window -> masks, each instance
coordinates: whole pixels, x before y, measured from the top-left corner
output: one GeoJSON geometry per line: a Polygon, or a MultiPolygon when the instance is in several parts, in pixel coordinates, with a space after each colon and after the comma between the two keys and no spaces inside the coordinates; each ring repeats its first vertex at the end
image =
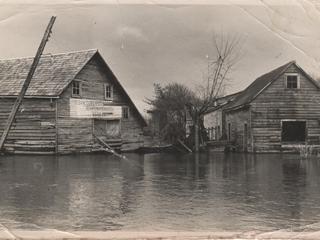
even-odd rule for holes
{"type": "Polygon", "coordinates": [[[298,75],[286,75],[286,87],[289,89],[295,89],[299,88],[299,86],[298,75]]]}
{"type": "Polygon", "coordinates": [[[128,119],[129,117],[129,108],[127,107],[123,107],[122,110],[122,115],[124,119],[128,119]]]}
{"type": "Polygon", "coordinates": [[[282,121],[282,131],[281,138],[283,142],[305,142],[306,138],[306,122],[304,121],[282,121]]]}
{"type": "Polygon", "coordinates": [[[105,87],[105,99],[108,100],[112,100],[113,96],[113,89],[111,85],[106,84],[105,87]]]}
{"type": "Polygon", "coordinates": [[[81,96],[81,85],[80,81],[73,81],[72,86],[72,96],[79,96],[77,97],[81,96]]]}

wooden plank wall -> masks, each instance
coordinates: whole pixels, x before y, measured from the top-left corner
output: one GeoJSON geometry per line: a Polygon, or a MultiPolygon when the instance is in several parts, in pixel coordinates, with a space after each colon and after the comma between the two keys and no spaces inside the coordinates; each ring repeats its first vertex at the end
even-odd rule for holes
{"type": "MultiPolygon", "coordinates": [[[[4,146],[5,151],[17,153],[55,153],[55,135],[56,131],[55,114],[55,102],[48,99],[24,99],[22,105],[21,105],[4,146]]],[[[15,99],[11,98],[2,98],[0,101],[0,133],[2,134],[7,120],[15,99]]]]}
{"type": "Polygon", "coordinates": [[[248,121],[251,114],[251,123],[248,125],[250,133],[252,137],[251,142],[251,150],[249,144],[249,151],[260,152],[275,152],[284,150],[281,141],[281,120],[288,119],[303,120],[307,121],[307,142],[310,144],[320,144],[319,140],[320,132],[320,126],[319,122],[320,118],[320,91],[294,66],[287,70],[287,73],[299,73],[300,77],[300,89],[285,89],[285,75],[283,75],[278,79],[261,94],[251,103],[251,112],[246,113],[242,111],[234,112],[232,114],[228,113],[226,118],[226,122],[231,121],[234,126],[233,130],[240,138],[243,134],[243,127],[244,121],[248,121]]]}
{"type": "MultiPolygon", "coordinates": [[[[230,112],[226,113],[225,118],[225,131],[224,129],[225,134],[228,134],[228,123],[231,123],[231,137],[230,141],[235,143],[239,151],[243,151],[244,137],[244,124],[246,123],[248,127],[249,130],[250,128],[250,110],[248,109],[244,109],[246,110],[242,110],[230,112]]],[[[250,131],[248,131],[247,146],[248,144],[248,151],[252,150],[251,149],[250,147],[251,139],[250,131]]]]}
{"type": "Polygon", "coordinates": [[[281,150],[281,119],[288,119],[305,120],[307,123],[307,142],[311,144],[319,144],[320,128],[319,122],[320,118],[320,91],[316,88],[314,84],[309,81],[295,66],[293,66],[287,70],[287,73],[299,73],[300,79],[300,89],[285,89],[285,75],[283,75],[261,94],[252,104],[252,129],[255,145],[255,151],[259,152],[264,151],[281,150]]]}
{"type": "Polygon", "coordinates": [[[123,141],[122,150],[128,150],[137,148],[143,145],[144,143],[144,138],[142,128],[137,118],[132,112],[130,108],[129,109],[129,118],[127,119],[122,119],[121,122],[121,137],[123,141]]]}
{"type": "MultiPolygon", "coordinates": [[[[70,111],[69,100],[72,96],[72,86],[70,85],[62,95],[58,102],[57,108],[58,136],[58,146],[59,152],[90,151],[95,147],[95,141],[92,134],[93,132],[93,119],[78,119],[70,118],[70,111]]],[[[75,79],[81,81],[82,87],[82,99],[88,99],[105,100],[104,95],[104,84],[111,83],[102,63],[99,59],[94,58],[85,66],[77,76],[75,79]]],[[[134,144],[141,144],[142,128],[137,117],[130,110],[129,119],[121,119],[121,136],[123,140],[125,149],[129,143],[130,148],[134,144]]],[[[129,106],[127,101],[115,85],[113,88],[113,100],[109,105],[122,106],[129,106]]]]}
{"type": "Polygon", "coordinates": [[[70,86],[61,96],[61,97],[57,102],[57,144],[59,153],[85,152],[91,151],[93,145],[92,124],[92,119],[84,119],[70,118],[70,112],[69,99],[72,94],[72,89],[70,86]]]}

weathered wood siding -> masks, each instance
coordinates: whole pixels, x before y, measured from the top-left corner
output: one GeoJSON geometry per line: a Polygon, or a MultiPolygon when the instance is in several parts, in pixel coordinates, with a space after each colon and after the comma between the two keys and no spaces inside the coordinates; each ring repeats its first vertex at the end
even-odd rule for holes
{"type": "Polygon", "coordinates": [[[234,111],[226,113],[225,120],[225,134],[227,135],[227,139],[231,142],[232,142],[237,146],[237,150],[241,151],[245,150],[245,146],[247,146],[247,150],[251,152],[251,143],[250,124],[251,126],[250,117],[250,109],[246,108],[248,109],[237,110],[239,111],[234,111]],[[247,130],[246,138],[244,133],[245,127],[245,123],[247,126],[247,130]],[[228,138],[229,132],[228,127],[230,123],[230,139],[228,138]]]}
{"type": "MultiPolygon", "coordinates": [[[[97,58],[93,58],[80,72],[75,79],[81,81],[82,87],[81,99],[88,99],[105,100],[104,91],[104,84],[111,84],[113,87],[113,100],[109,105],[120,106],[129,106],[129,119],[121,119],[120,124],[121,137],[125,144],[140,144],[139,141],[142,137],[142,127],[138,120],[136,114],[132,111],[126,98],[119,89],[117,85],[115,85],[109,80],[110,78],[105,70],[102,62],[97,58]]],[[[57,108],[58,136],[58,146],[59,152],[86,151],[90,151],[94,143],[93,134],[93,119],[76,119],[70,117],[70,111],[69,100],[72,96],[72,85],[69,85],[58,101],[57,108]]]]}
{"type": "MultiPolygon", "coordinates": [[[[24,99],[20,107],[5,143],[4,147],[6,151],[10,152],[19,153],[29,152],[30,153],[55,153],[56,132],[55,111],[55,102],[48,99],[24,99]]],[[[0,98],[0,133],[2,134],[15,100],[14,98],[0,98]]]]}
{"type": "Polygon", "coordinates": [[[251,103],[252,125],[252,130],[254,146],[254,151],[260,152],[267,151],[278,151],[282,150],[281,141],[281,120],[285,119],[304,120],[307,122],[307,143],[319,144],[320,128],[319,122],[320,118],[320,94],[319,89],[302,74],[299,69],[292,65],[287,71],[286,73],[298,73],[300,78],[300,89],[287,89],[285,86],[285,73],[263,92],[251,103]]]}
{"type": "Polygon", "coordinates": [[[61,153],[78,152],[88,152],[92,149],[93,143],[93,137],[92,133],[93,125],[92,126],[93,119],[79,119],[70,117],[70,109],[69,100],[72,94],[72,88],[70,85],[60,97],[57,101],[57,145],[58,147],[57,152],[61,153]]]}

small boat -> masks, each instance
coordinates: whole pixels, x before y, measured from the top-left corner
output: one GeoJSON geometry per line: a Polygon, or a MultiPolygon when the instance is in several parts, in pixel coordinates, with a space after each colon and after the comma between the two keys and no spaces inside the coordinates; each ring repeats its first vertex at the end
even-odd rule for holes
{"type": "Polygon", "coordinates": [[[169,145],[155,146],[142,146],[138,148],[135,152],[140,153],[154,153],[171,152],[175,152],[176,150],[172,144],[167,144],[169,145]]]}

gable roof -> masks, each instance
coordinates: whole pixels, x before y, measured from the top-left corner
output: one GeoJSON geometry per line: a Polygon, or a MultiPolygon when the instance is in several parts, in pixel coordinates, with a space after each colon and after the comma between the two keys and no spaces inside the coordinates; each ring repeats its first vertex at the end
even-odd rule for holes
{"type": "Polygon", "coordinates": [[[141,114],[132,100],[126,91],[117,78],[108,65],[101,55],[97,51],[97,55],[102,62],[106,70],[110,80],[114,82],[114,83],[118,88],[124,95],[127,100],[133,109],[135,113],[136,113],[138,118],[141,122],[143,126],[147,126],[147,123],[145,119],[141,114]]]}
{"type": "Polygon", "coordinates": [[[236,108],[240,108],[248,104],[256,98],[261,93],[272,83],[280,77],[289,67],[293,65],[297,67],[317,88],[319,88],[319,84],[300,67],[297,65],[295,61],[291,61],[287,63],[263,75],[259,77],[254,81],[244,90],[232,101],[232,103],[227,106],[227,110],[231,110],[236,108]]]}
{"type": "MultiPolygon", "coordinates": [[[[56,97],[60,96],[86,64],[95,56],[98,56],[101,60],[111,81],[115,83],[133,108],[142,124],[142,125],[147,126],[146,122],[127,93],[109,67],[96,48],[92,50],[88,50],[57,54],[46,54],[42,55],[33,77],[28,88],[25,97],[56,97]]],[[[23,58],[0,60],[0,97],[8,97],[17,96],[19,93],[30,69],[34,57],[26,57],[28,58],[23,58]]]]}

